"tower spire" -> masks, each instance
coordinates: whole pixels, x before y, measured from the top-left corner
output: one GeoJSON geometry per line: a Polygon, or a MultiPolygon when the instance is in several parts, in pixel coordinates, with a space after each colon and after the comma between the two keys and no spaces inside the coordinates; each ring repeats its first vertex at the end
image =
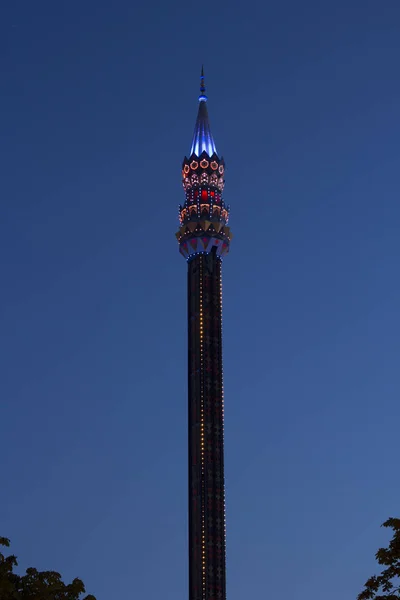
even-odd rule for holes
{"type": "Polygon", "coordinates": [[[200,89],[198,113],[191,148],[190,155],[195,154],[199,157],[204,151],[211,158],[212,154],[217,154],[216,146],[211,131],[207,107],[207,97],[205,93],[204,68],[202,65],[200,80],[200,89]]]}

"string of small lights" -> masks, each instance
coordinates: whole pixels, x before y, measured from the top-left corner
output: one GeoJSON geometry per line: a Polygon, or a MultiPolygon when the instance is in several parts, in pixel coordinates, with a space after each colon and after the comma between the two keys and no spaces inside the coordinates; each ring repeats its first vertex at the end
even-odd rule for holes
{"type": "Polygon", "coordinates": [[[203,316],[203,263],[200,259],[199,282],[199,297],[200,299],[199,314],[200,321],[199,325],[200,337],[200,352],[201,374],[201,411],[200,420],[201,458],[201,476],[202,498],[201,506],[202,516],[201,530],[202,542],[202,593],[203,599],[205,599],[206,581],[206,549],[205,526],[205,470],[205,460],[204,451],[205,447],[204,398],[204,380],[203,376],[204,368],[204,355],[203,316]]]}

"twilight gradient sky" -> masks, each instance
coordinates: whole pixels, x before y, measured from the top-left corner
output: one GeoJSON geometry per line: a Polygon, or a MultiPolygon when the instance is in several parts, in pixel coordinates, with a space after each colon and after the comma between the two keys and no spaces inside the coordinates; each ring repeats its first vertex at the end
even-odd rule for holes
{"type": "Polygon", "coordinates": [[[0,29],[1,85],[1,166],[0,429],[1,451],[0,534],[11,538],[21,565],[60,570],[67,579],[79,575],[99,600],[120,598],[187,599],[186,490],[186,264],[176,249],[177,205],[183,198],[180,177],[181,160],[190,147],[196,114],[200,65],[205,64],[210,117],[217,146],[227,161],[225,196],[232,208],[233,249],[224,264],[224,340],[226,391],[226,443],[229,600],[261,599],[352,600],[375,568],[374,552],[387,538],[378,525],[390,515],[400,515],[399,440],[400,285],[399,280],[400,6],[399,0],[277,1],[169,2],[20,0],[3,4],[0,29]]]}

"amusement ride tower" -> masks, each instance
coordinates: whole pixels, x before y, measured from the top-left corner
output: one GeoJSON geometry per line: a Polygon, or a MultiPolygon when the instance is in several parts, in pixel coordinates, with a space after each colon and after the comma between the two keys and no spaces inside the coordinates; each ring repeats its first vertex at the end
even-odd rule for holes
{"type": "Polygon", "coordinates": [[[180,227],[177,236],[180,252],[186,258],[188,265],[188,435],[189,454],[188,468],[189,492],[189,600],[226,600],[224,437],[224,416],[222,338],[222,260],[229,250],[231,235],[228,225],[229,207],[225,205],[223,197],[225,163],[218,153],[210,130],[204,81],[204,74],[202,69],[198,114],[189,158],[185,157],[182,167],[182,180],[186,198],[179,210],[180,227]]]}

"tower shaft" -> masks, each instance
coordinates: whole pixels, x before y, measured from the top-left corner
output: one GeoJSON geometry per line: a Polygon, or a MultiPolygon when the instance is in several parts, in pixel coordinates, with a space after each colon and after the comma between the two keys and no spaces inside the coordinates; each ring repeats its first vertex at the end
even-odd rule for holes
{"type": "Polygon", "coordinates": [[[215,246],[210,253],[199,254],[193,257],[188,264],[188,372],[189,458],[189,600],[226,600],[225,564],[225,495],[224,472],[224,422],[222,348],[222,296],[221,261],[215,246]]]}

